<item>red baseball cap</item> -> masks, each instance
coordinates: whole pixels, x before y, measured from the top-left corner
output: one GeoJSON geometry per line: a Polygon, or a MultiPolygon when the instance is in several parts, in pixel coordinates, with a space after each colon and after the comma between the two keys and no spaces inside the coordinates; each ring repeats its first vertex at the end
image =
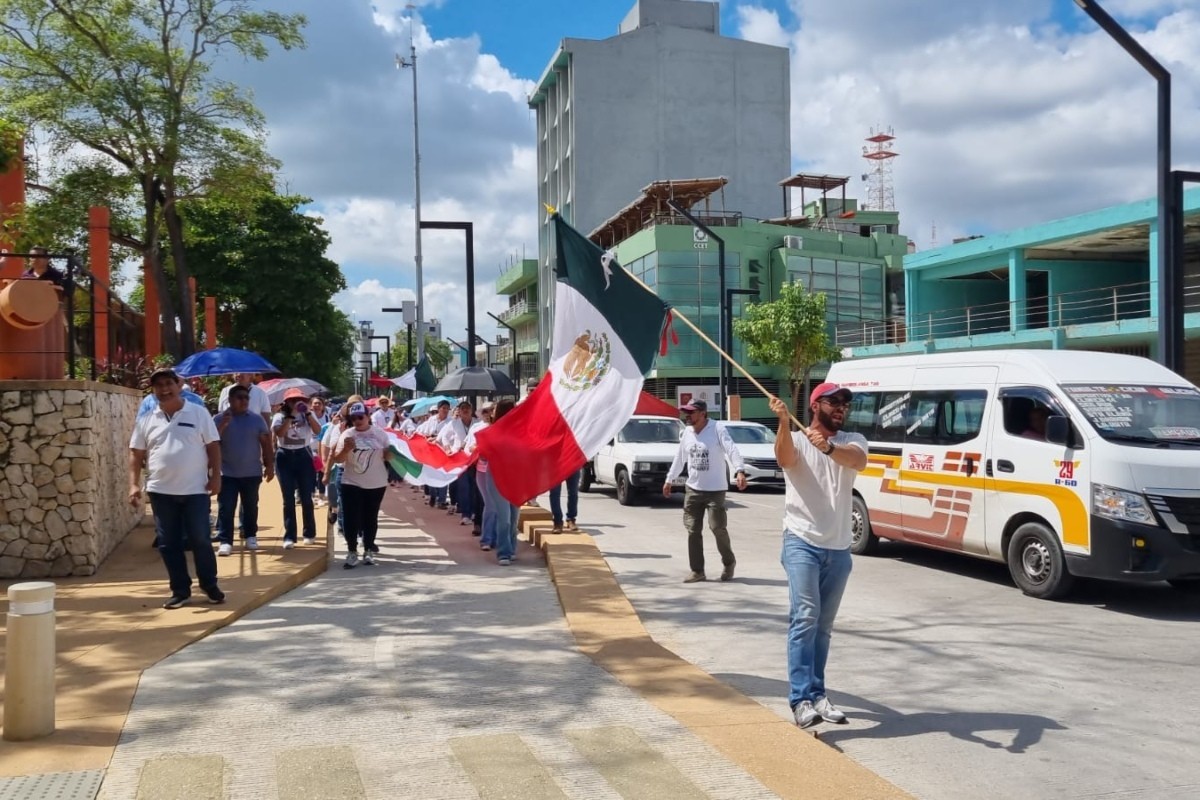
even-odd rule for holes
{"type": "Polygon", "coordinates": [[[307,396],[303,390],[299,388],[292,388],[287,390],[282,398],[284,402],[295,399],[306,400],[307,396]]]}
{"type": "Polygon", "coordinates": [[[853,394],[850,389],[838,385],[830,382],[825,382],[815,387],[810,395],[810,405],[823,398],[831,397],[837,395],[842,395],[848,401],[852,398],[853,394]]]}

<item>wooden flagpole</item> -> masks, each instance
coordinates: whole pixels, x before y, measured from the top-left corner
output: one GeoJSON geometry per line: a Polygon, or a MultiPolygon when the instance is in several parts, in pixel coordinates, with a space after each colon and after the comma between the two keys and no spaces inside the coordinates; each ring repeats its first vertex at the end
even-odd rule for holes
{"type": "MultiPolygon", "coordinates": [[[[744,376],[769,399],[777,397],[769,391],[745,369],[719,346],[697,326],[675,308],[671,307],[670,312],[672,316],[679,319],[711,347],[735,369],[744,376]]],[[[655,291],[639,278],[626,270],[622,271],[649,293],[657,295],[655,291]]],[[[797,427],[801,433],[809,433],[807,428],[789,409],[788,416],[797,427]]],[[[552,216],[558,213],[554,207],[548,204],[543,204],[548,214],[552,216]]],[[[723,403],[728,404],[728,398],[722,398],[723,403]]]]}

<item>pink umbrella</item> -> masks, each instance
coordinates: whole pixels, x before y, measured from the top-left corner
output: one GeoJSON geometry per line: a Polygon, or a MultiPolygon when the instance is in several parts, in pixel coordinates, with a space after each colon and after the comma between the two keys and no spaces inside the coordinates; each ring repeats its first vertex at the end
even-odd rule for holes
{"type": "Polygon", "coordinates": [[[327,391],[326,387],[313,380],[301,378],[278,378],[260,382],[258,386],[265,391],[271,404],[282,403],[284,394],[290,389],[299,389],[309,396],[327,391]]]}

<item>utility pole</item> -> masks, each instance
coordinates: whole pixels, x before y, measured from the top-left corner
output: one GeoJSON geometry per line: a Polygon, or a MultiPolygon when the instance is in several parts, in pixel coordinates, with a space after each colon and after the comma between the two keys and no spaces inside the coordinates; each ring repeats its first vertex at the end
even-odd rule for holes
{"type": "Polygon", "coordinates": [[[410,68],[412,73],[414,174],[415,248],[416,315],[417,321],[417,350],[418,362],[424,355],[425,350],[424,339],[423,270],[421,211],[420,148],[419,134],[417,60],[413,31],[417,18],[416,6],[410,3],[406,7],[409,11],[410,35],[410,54],[407,60],[397,54],[396,59],[397,69],[410,68]]]}

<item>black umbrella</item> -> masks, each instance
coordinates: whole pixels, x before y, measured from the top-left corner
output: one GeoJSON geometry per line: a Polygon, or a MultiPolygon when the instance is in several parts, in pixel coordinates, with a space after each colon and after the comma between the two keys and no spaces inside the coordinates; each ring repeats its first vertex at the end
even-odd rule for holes
{"type": "Polygon", "coordinates": [[[518,390],[512,380],[501,370],[482,367],[464,367],[448,374],[441,378],[433,391],[439,393],[451,393],[464,394],[469,393],[503,395],[518,395],[518,390]]]}

